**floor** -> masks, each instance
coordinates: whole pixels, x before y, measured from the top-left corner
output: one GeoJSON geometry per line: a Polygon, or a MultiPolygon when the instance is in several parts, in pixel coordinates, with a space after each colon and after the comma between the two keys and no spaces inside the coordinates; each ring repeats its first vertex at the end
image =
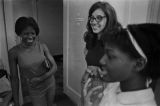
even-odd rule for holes
{"type": "Polygon", "coordinates": [[[58,67],[58,71],[55,73],[56,83],[56,93],[55,102],[57,105],[58,106],[76,106],[71,100],[68,96],[63,93],[63,58],[60,54],[60,56],[54,56],[54,58],[56,62],[58,67]]]}
{"type": "MultiPolygon", "coordinates": [[[[63,94],[55,97],[55,102],[56,106],[76,106],[70,99],[67,95],[63,94]]],[[[30,103],[26,103],[28,104],[24,104],[23,106],[32,106],[32,104],[30,103]]]]}
{"type": "Polygon", "coordinates": [[[70,99],[67,95],[63,94],[61,96],[57,97],[56,96],[55,102],[57,105],[58,106],[76,106],[70,99]]]}
{"type": "MultiPolygon", "coordinates": [[[[76,106],[74,102],[72,102],[72,101],[67,95],[63,93],[63,56],[61,55],[57,55],[59,56],[54,56],[55,60],[57,64],[58,68],[57,72],[55,73],[56,85],[56,92],[55,101],[54,101],[56,105],[57,106],[76,106]]],[[[32,106],[32,104],[30,103],[26,103],[28,104],[24,104],[23,106],[32,106]]]]}

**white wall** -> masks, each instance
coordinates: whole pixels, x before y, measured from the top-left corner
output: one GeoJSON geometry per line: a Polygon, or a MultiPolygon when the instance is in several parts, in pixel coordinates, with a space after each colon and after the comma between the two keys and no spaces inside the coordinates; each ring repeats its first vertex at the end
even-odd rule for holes
{"type": "Polygon", "coordinates": [[[149,4],[151,0],[104,0],[102,1],[106,1],[108,2],[115,8],[117,15],[118,19],[123,26],[126,26],[127,24],[142,23],[147,22],[148,14],[148,10],[149,4]]]}
{"type": "Polygon", "coordinates": [[[149,11],[147,19],[148,22],[156,23],[160,23],[160,7],[159,9],[160,5],[160,0],[150,0],[149,2],[148,11],[149,11]]]}
{"type": "Polygon", "coordinates": [[[9,72],[8,59],[7,47],[6,40],[6,35],[5,37],[6,33],[4,20],[4,16],[3,13],[4,15],[3,8],[3,4],[2,0],[0,0],[0,58],[2,61],[4,65],[8,72],[9,72]]]}

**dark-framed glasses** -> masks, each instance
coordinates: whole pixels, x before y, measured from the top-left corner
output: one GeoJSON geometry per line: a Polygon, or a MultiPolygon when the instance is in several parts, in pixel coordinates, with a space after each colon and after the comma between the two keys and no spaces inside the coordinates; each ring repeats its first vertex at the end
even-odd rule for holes
{"type": "Polygon", "coordinates": [[[89,17],[89,21],[92,22],[95,20],[97,21],[95,22],[100,22],[104,19],[103,18],[107,17],[105,16],[98,15],[95,17],[93,16],[89,17]]]}

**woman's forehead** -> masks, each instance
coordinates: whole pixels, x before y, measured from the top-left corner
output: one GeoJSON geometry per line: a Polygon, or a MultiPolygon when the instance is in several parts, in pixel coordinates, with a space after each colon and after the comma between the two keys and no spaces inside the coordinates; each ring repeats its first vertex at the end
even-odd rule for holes
{"type": "Polygon", "coordinates": [[[113,53],[119,52],[123,53],[121,49],[117,46],[113,44],[105,43],[104,50],[108,52],[113,53]]]}
{"type": "Polygon", "coordinates": [[[93,11],[92,15],[105,15],[105,14],[101,8],[96,9],[95,11],[93,11]]]}

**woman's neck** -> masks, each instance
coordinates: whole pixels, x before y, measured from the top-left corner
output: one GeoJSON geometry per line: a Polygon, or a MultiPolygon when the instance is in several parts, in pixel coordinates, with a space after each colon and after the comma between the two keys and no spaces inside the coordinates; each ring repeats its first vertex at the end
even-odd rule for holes
{"type": "Polygon", "coordinates": [[[97,34],[97,39],[100,40],[101,36],[101,34],[97,34]]]}
{"type": "Polygon", "coordinates": [[[36,46],[37,42],[36,40],[32,45],[26,45],[26,44],[22,42],[21,44],[23,48],[30,49],[34,48],[36,46]]]}
{"type": "Polygon", "coordinates": [[[142,75],[136,75],[136,76],[129,79],[125,81],[121,81],[120,83],[120,87],[123,93],[124,92],[129,91],[133,91],[145,89],[147,88],[146,85],[146,78],[141,76],[142,75]]]}

